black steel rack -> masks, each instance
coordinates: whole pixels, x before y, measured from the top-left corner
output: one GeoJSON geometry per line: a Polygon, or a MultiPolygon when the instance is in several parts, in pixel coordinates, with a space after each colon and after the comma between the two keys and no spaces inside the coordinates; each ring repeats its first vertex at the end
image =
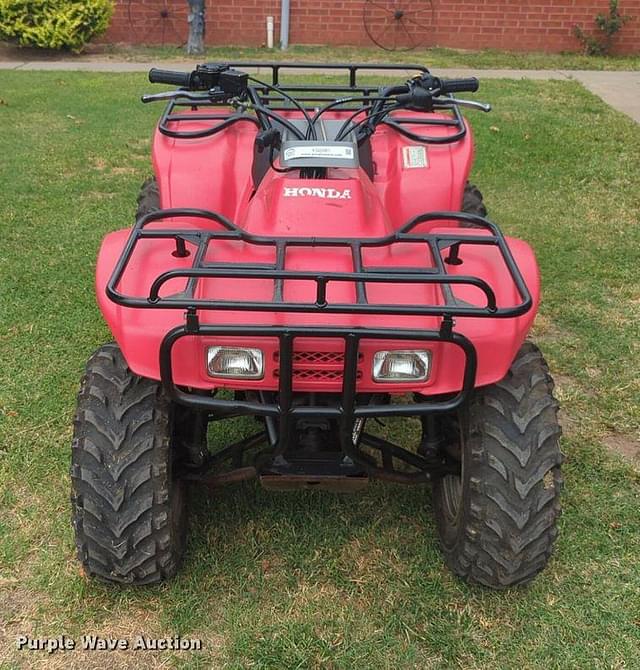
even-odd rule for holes
{"type": "MultiPolygon", "coordinates": [[[[231,67],[260,69],[267,69],[271,79],[264,84],[256,83],[249,87],[249,95],[252,101],[276,111],[295,110],[289,103],[291,94],[308,111],[343,97],[356,97],[355,101],[341,108],[345,110],[355,110],[360,105],[366,104],[379,93],[379,85],[358,83],[359,75],[377,71],[429,73],[428,69],[422,65],[410,64],[334,63],[330,64],[314,63],[237,61],[225,63],[231,67]],[[282,71],[296,70],[298,74],[319,69],[328,70],[347,76],[344,84],[290,84],[282,82],[282,71]]],[[[212,111],[221,106],[228,107],[228,103],[223,103],[207,100],[200,101],[196,104],[190,99],[177,98],[168,103],[158,123],[159,131],[167,136],[182,139],[191,139],[211,136],[238,122],[249,122],[264,130],[272,127],[270,119],[243,112],[220,112],[212,111]],[[176,122],[199,121],[211,122],[210,127],[199,130],[175,129],[176,122]],[[190,109],[190,113],[184,113],[184,109],[190,109]]],[[[431,144],[451,143],[462,139],[466,133],[466,127],[458,106],[452,105],[446,108],[451,112],[451,119],[433,118],[428,115],[407,117],[394,112],[381,122],[415,141],[431,144]],[[430,136],[417,133],[408,129],[409,125],[431,127],[444,126],[453,128],[455,132],[445,136],[430,136]]]]}
{"type": "Polygon", "coordinates": [[[338,237],[270,237],[255,235],[247,232],[219,213],[198,209],[165,209],[148,214],[136,222],[107,285],[107,295],[116,303],[127,307],[165,309],[184,309],[192,312],[199,309],[245,311],[350,313],[438,316],[446,317],[465,316],[503,318],[519,316],[531,308],[531,297],[504,237],[496,225],[480,216],[461,212],[429,212],[414,217],[397,231],[387,236],[367,239],[338,237]],[[118,286],[138,243],[149,239],[169,239],[175,243],[175,255],[179,257],[193,256],[191,267],[167,270],[154,279],[147,297],[127,296],[119,291],[118,286]],[[498,248],[522,302],[512,307],[498,307],[494,291],[485,280],[473,276],[448,274],[447,264],[459,264],[460,249],[466,246],[492,246],[498,248]],[[198,279],[268,279],[274,282],[272,301],[241,301],[217,300],[195,297],[198,279]],[[389,305],[371,304],[367,297],[365,283],[436,284],[443,288],[443,305],[389,305]],[[325,272],[288,270],[285,266],[286,250],[293,247],[334,248],[349,249],[353,262],[354,272],[325,272]],[[414,243],[428,245],[434,265],[421,268],[380,268],[364,265],[362,249],[386,247],[398,243],[414,243]],[[219,240],[233,240],[274,250],[275,263],[212,262],[205,260],[209,248],[219,240]],[[492,234],[486,235],[419,233],[413,230],[422,223],[451,220],[476,225],[492,234]],[[282,285],[286,281],[313,281],[316,286],[316,300],[312,303],[284,302],[282,285]],[[198,218],[219,224],[220,230],[146,228],[149,223],[182,217],[198,218]],[[330,303],[327,299],[327,285],[332,282],[348,282],[356,284],[356,303],[330,303]],[[459,284],[475,286],[484,294],[487,303],[481,307],[459,303],[449,288],[459,284]],[[188,278],[186,290],[178,295],[160,297],[160,291],[164,284],[175,278],[188,278]],[[193,253],[187,249],[187,242],[197,248],[193,253]],[[446,259],[441,258],[443,249],[449,249],[446,259]]]}

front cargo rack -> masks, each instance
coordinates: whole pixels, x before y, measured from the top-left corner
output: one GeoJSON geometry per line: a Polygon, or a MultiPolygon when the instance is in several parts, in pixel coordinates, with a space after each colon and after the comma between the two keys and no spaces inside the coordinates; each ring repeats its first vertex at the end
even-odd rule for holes
{"type": "Polygon", "coordinates": [[[198,209],[163,209],[143,216],[136,222],[106,287],[107,296],[116,303],[125,307],[163,309],[186,309],[192,314],[198,309],[215,310],[324,313],[441,316],[448,320],[455,316],[502,318],[517,317],[527,312],[532,306],[531,296],[503,235],[497,226],[483,217],[461,212],[428,212],[414,217],[394,233],[387,236],[367,239],[335,237],[270,237],[255,235],[247,232],[219,213],[198,209]],[[186,243],[196,246],[191,267],[165,271],[155,278],[146,297],[125,295],[118,287],[138,243],[150,239],[174,240],[176,247],[175,256],[189,256],[186,243]],[[520,297],[519,304],[507,307],[498,307],[494,291],[484,279],[467,275],[452,275],[447,272],[446,264],[457,264],[461,246],[492,246],[498,249],[520,297]],[[219,300],[196,297],[198,279],[265,279],[274,281],[272,300],[219,300]],[[285,267],[286,251],[291,247],[334,248],[349,249],[353,263],[354,272],[325,272],[289,270],[285,267]],[[435,284],[441,287],[443,303],[428,305],[378,304],[368,301],[366,283],[417,284],[435,284]],[[400,243],[427,244],[435,264],[424,268],[386,267],[373,267],[363,264],[362,249],[384,247],[400,243]],[[274,248],[275,263],[211,262],[205,260],[209,247],[220,240],[240,241],[250,245],[274,248]],[[413,230],[422,223],[451,220],[470,224],[488,231],[491,235],[477,235],[445,233],[418,233],[413,230]],[[220,224],[221,230],[145,228],[153,222],[184,217],[202,219],[220,224]],[[292,302],[283,300],[283,288],[286,281],[315,282],[315,302],[292,302]],[[355,285],[356,302],[334,303],[327,299],[327,286],[333,282],[349,282],[355,285]],[[486,304],[482,306],[470,305],[457,300],[450,289],[452,285],[474,286],[484,294],[486,304]],[[161,296],[160,291],[167,282],[177,278],[188,279],[185,290],[177,295],[161,296]],[[449,250],[446,259],[441,258],[445,249],[449,250]]]}
{"type": "MultiPolygon", "coordinates": [[[[375,84],[366,84],[359,81],[359,75],[384,72],[413,74],[430,72],[425,66],[413,64],[337,63],[326,64],[321,63],[233,61],[224,64],[230,67],[248,68],[252,70],[252,85],[248,88],[251,101],[276,111],[295,110],[289,103],[291,95],[308,111],[341,98],[355,98],[352,102],[339,106],[344,111],[353,111],[379,94],[379,86],[375,84]],[[329,84],[318,84],[286,83],[282,81],[283,70],[290,74],[291,70],[298,71],[295,75],[323,70],[345,75],[344,83],[329,84]],[[263,70],[268,70],[268,82],[260,82],[256,77],[263,77],[263,70]]],[[[229,106],[226,102],[205,101],[194,104],[193,100],[176,98],[168,103],[158,123],[159,132],[169,137],[181,139],[193,139],[211,136],[238,122],[249,122],[265,130],[274,126],[269,118],[244,112],[215,111],[229,106]],[[211,126],[195,130],[176,129],[176,124],[193,121],[211,122],[211,126]]],[[[446,109],[451,113],[450,118],[434,118],[430,116],[403,116],[397,112],[390,115],[381,122],[412,140],[431,144],[443,144],[458,141],[466,135],[466,126],[457,105],[452,105],[446,109]],[[455,131],[449,135],[433,136],[424,135],[408,129],[408,125],[430,127],[450,127],[455,131]]]]}

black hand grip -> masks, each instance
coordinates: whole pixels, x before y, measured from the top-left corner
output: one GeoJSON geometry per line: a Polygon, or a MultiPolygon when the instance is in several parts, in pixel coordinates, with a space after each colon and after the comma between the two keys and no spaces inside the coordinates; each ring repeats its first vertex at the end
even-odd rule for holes
{"type": "Polygon", "coordinates": [[[148,78],[151,83],[155,83],[168,84],[182,87],[189,88],[192,74],[191,72],[186,72],[170,71],[153,68],[149,71],[148,78]]]}
{"type": "Polygon", "coordinates": [[[479,80],[474,77],[467,78],[444,80],[440,80],[441,88],[441,93],[475,92],[479,89],[479,80]]]}

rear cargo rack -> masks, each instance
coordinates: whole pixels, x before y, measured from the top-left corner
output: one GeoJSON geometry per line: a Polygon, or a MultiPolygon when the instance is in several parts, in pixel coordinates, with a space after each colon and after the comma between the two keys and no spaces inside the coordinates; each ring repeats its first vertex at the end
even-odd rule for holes
{"type": "Polygon", "coordinates": [[[145,215],[136,222],[106,287],[107,296],[120,306],[151,309],[186,309],[192,316],[198,310],[217,310],[347,314],[356,313],[391,315],[422,315],[426,316],[510,318],[522,315],[531,308],[532,298],[503,235],[496,225],[480,216],[459,212],[431,212],[421,214],[411,219],[396,232],[384,237],[363,239],[335,237],[267,237],[250,234],[219,213],[198,209],[164,209],[145,215]],[[152,283],[147,297],[126,295],[119,290],[119,285],[139,241],[151,239],[174,240],[176,247],[175,256],[193,256],[191,267],[169,270],[158,275],[152,283]],[[507,307],[497,307],[495,292],[485,280],[474,276],[448,274],[447,264],[457,264],[461,247],[468,246],[492,246],[498,249],[519,295],[520,303],[507,307]],[[293,247],[328,247],[349,249],[353,264],[354,272],[325,272],[289,270],[286,266],[286,250],[293,247]],[[273,281],[272,300],[220,300],[195,297],[199,279],[265,279],[273,281]],[[415,284],[434,284],[441,286],[442,304],[378,304],[368,301],[366,283],[415,284]],[[418,243],[428,245],[434,264],[419,268],[370,266],[363,262],[362,249],[384,247],[399,243],[418,243]],[[272,247],[276,263],[212,262],[205,260],[209,248],[220,240],[234,240],[261,247],[272,247]],[[415,228],[423,222],[453,221],[470,223],[487,231],[489,235],[414,232],[415,228]],[[185,217],[219,223],[220,230],[146,228],[149,223],[185,217]],[[284,283],[290,281],[315,282],[315,300],[311,302],[285,302],[283,298],[284,283]],[[327,297],[327,286],[333,282],[354,283],[356,300],[349,303],[331,303],[327,297]],[[485,304],[480,306],[463,303],[455,298],[451,289],[453,285],[474,286],[484,294],[485,304]],[[159,292],[167,282],[178,277],[187,279],[185,292],[162,297],[159,292]],[[195,252],[187,252],[186,243],[196,246],[195,252]],[[448,256],[443,259],[442,252],[448,248],[448,256]]]}
{"type": "MultiPolygon", "coordinates": [[[[356,97],[356,101],[339,108],[343,110],[353,110],[379,94],[379,85],[363,84],[358,81],[359,75],[387,71],[393,73],[404,72],[409,76],[419,72],[428,73],[428,68],[418,64],[332,63],[259,62],[247,61],[224,63],[230,67],[249,68],[255,71],[256,77],[263,78],[263,69],[268,76],[267,86],[254,82],[250,88],[250,93],[255,101],[276,111],[293,110],[287,97],[292,95],[308,111],[343,97],[356,97]],[[320,69],[333,71],[347,76],[343,84],[289,84],[282,81],[283,70],[289,71],[294,70],[298,76],[307,71],[316,71],[320,69]]],[[[167,105],[158,123],[158,130],[166,136],[182,139],[190,139],[211,136],[240,121],[252,123],[262,128],[273,126],[269,120],[245,113],[212,111],[223,107],[228,109],[228,103],[200,102],[196,105],[187,98],[171,100],[167,105]],[[210,127],[197,130],[177,130],[174,124],[186,121],[198,121],[211,122],[210,127]]],[[[451,118],[432,118],[428,115],[410,116],[391,114],[383,123],[415,141],[436,144],[456,142],[466,135],[466,127],[458,107],[454,105],[450,108],[451,118]],[[431,127],[446,126],[455,129],[454,134],[443,136],[427,136],[408,130],[406,125],[431,127]]]]}

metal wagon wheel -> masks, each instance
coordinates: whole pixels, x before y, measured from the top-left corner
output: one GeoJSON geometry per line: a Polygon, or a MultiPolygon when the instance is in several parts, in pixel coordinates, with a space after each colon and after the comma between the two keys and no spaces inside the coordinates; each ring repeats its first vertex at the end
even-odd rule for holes
{"type": "Polygon", "coordinates": [[[433,5],[431,0],[365,0],[363,7],[363,18],[365,31],[374,44],[383,49],[390,51],[409,51],[426,44],[428,38],[433,31],[434,17],[433,5]]]}

